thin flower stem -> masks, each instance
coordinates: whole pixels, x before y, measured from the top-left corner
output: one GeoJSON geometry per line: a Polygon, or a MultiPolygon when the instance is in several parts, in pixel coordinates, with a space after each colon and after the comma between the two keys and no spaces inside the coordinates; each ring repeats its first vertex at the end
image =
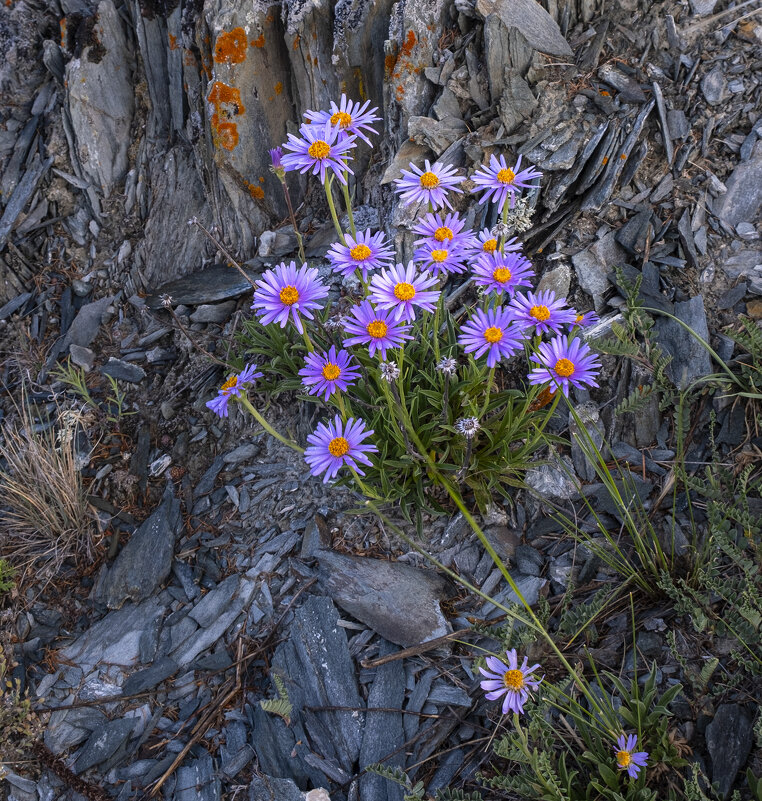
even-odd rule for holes
{"type": "Polygon", "coordinates": [[[336,391],[333,396],[335,399],[340,412],[343,424],[347,422],[347,415],[342,395],[340,391],[336,391]]]}
{"type": "Polygon", "coordinates": [[[487,386],[486,395],[485,399],[484,404],[479,414],[479,418],[483,418],[487,410],[489,403],[492,386],[494,381],[495,367],[491,367],[489,371],[487,382],[487,386]]]}
{"type": "Polygon", "coordinates": [[[306,258],[303,244],[303,240],[297,226],[295,215],[285,177],[285,174],[281,181],[282,184],[291,222],[297,239],[299,251],[299,257],[302,263],[306,263],[306,258]]]}
{"type": "Polygon", "coordinates": [[[352,236],[356,241],[356,232],[348,183],[348,171],[345,170],[344,175],[345,183],[342,183],[342,191],[344,198],[345,206],[347,213],[352,236]]]}
{"type": "MultiPolygon", "coordinates": [[[[508,216],[509,206],[507,198],[506,197],[503,207],[501,220],[504,226],[508,225],[507,224],[507,220],[508,216]]],[[[504,232],[500,235],[499,248],[501,255],[504,255],[504,248],[506,237],[506,233],[504,232]]]]}
{"type": "Polygon", "coordinates": [[[449,389],[450,377],[449,373],[444,373],[444,385],[442,403],[442,419],[446,425],[449,421],[449,389]]]}
{"type": "Polygon", "coordinates": [[[315,350],[314,346],[305,328],[302,329],[302,334],[305,344],[307,348],[308,352],[313,353],[315,350]]]}
{"type": "Polygon", "coordinates": [[[226,258],[241,274],[251,285],[254,289],[258,289],[255,281],[247,274],[239,263],[229,252],[216,237],[215,237],[194,217],[190,222],[197,226],[214,244],[217,248],[226,258]]]}
{"type": "Polygon", "coordinates": [[[354,468],[348,466],[357,485],[365,497],[384,502],[384,498],[380,496],[376,493],[369,489],[361,479],[359,475],[354,468]]]}
{"type": "Polygon", "coordinates": [[[461,468],[456,476],[456,479],[460,485],[464,481],[468,471],[473,450],[473,437],[469,437],[467,440],[466,450],[461,468]]]}
{"type": "Polygon", "coordinates": [[[227,369],[230,369],[227,363],[212,354],[195,341],[180,319],[171,305],[164,306],[169,312],[178,328],[196,349],[212,361],[223,366],[227,369]]]}
{"type": "Polygon", "coordinates": [[[255,407],[251,403],[245,394],[240,394],[237,398],[238,402],[257,420],[266,432],[285,445],[301,454],[304,454],[304,449],[291,440],[285,437],[278,432],[269,424],[255,407]]]}
{"type": "Polygon", "coordinates": [[[334,225],[340,240],[342,244],[346,245],[345,238],[339,223],[332,193],[332,188],[333,176],[329,175],[324,183],[324,187],[329,208],[334,225]]]}

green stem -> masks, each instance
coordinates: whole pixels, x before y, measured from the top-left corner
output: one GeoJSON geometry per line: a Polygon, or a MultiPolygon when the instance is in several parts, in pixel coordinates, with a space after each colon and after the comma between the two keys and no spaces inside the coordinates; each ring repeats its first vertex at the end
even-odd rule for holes
{"type": "Polygon", "coordinates": [[[299,251],[299,257],[302,263],[306,263],[306,260],[302,237],[298,229],[295,216],[290,197],[290,195],[284,174],[284,176],[281,181],[283,187],[289,213],[293,228],[297,239],[299,251]]]}
{"type": "Polygon", "coordinates": [[[332,175],[329,175],[324,183],[324,187],[331,217],[340,240],[342,244],[346,245],[345,237],[340,226],[332,194],[332,183],[333,179],[332,175]]]}
{"type": "Polygon", "coordinates": [[[488,408],[491,390],[494,379],[495,369],[497,368],[493,367],[489,369],[487,384],[486,397],[482,408],[479,414],[479,419],[483,418],[488,408]]]}
{"type": "Polygon", "coordinates": [[[266,432],[285,445],[303,455],[305,450],[292,441],[288,439],[275,430],[264,418],[256,408],[251,403],[245,394],[240,394],[237,398],[238,402],[257,420],[266,432]]]}
{"type": "Polygon", "coordinates": [[[302,330],[302,335],[306,346],[309,353],[313,353],[315,350],[314,346],[304,326],[302,330]]]}
{"type": "MultiPolygon", "coordinates": [[[[507,220],[509,208],[508,198],[506,198],[506,202],[504,203],[501,220],[504,226],[507,225],[507,220]]],[[[499,242],[499,247],[500,253],[504,255],[504,248],[506,237],[505,233],[502,233],[499,242]]]]}
{"type": "Polygon", "coordinates": [[[336,391],[333,396],[335,399],[341,415],[342,420],[345,424],[347,420],[347,415],[342,395],[340,391],[336,391]]]}
{"type": "Polygon", "coordinates": [[[353,239],[356,239],[356,232],[348,184],[348,177],[349,173],[346,169],[343,175],[345,182],[341,184],[346,209],[349,221],[350,228],[353,239]]]}

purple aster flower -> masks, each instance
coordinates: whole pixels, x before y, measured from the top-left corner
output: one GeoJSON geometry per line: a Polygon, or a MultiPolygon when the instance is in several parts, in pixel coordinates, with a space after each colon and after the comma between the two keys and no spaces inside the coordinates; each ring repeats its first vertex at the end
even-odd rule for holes
{"type": "Polygon", "coordinates": [[[350,418],[343,425],[340,416],[336,415],[333,422],[327,425],[320,423],[314,433],[307,436],[309,446],[305,450],[304,456],[314,477],[326,472],[322,482],[326,483],[335,476],[342,465],[347,465],[361,475],[366,475],[357,463],[372,465],[366,454],[379,451],[374,445],[362,442],[373,434],[373,430],[366,430],[363,420],[350,418]]]}
{"type": "Polygon", "coordinates": [[[469,251],[461,248],[447,240],[440,243],[429,241],[414,251],[414,260],[422,263],[424,269],[430,270],[434,275],[465,272],[466,262],[470,255],[469,251]]]}
{"type": "Polygon", "coordinates": [[[561,334],[561,326],[573,324],[577,316],[576,310],[564,308],[565,300],[557,300],[553,291],[548,290],[537,292],[530,292],[525,295],[521,293],[515,293],[509,305],[515,310],[517,319],[522,320],[529,326],[534,326],[536,334],[542,334],[551,331],[557,334],[561,334]]]}
{"type": "Polygon", "coordinates": [[[473,268],[473,278],[475,283],[486,287],[488,291],[493,291],[497,293],[508,292],[512,297],[518,287],[523,286],[531,287],[530,277],[534,276],[531,264],[524,256],[517,252],[501,253],[497,251],[490,254],[482,254],[477,260],[473,268]]]}
{"type": "Polygon", "coordinates": [[[415,307],[428,311],[434,311],[440,292],[428,289],[437,284],[437,279],[426,272],[416,275],[416,269],[413,261],[410,261],[406,268],[401,264],[389,268],[374,276],[371,283],[370,299],[376,304],[376,308],[394,310],[394,320],[415,320],[415,307]]]}
{"type": "Polygon", "coordinates": [[[443,243],[453,249],[459,249],[470,252],[478,246],[476,240],[471,230],[465,230],[465,221],[461,219],[457,213],[449,213],[443,218],[441,214],[428,213],[414,228],[413,232],[422,237],[414,242],[415,246],[426,245],[437,247],[443,243]]]}
{"type": "Polygon", "coordinates": [[[627,770],[628,775],[633,779],[636,779],[641,769],[647,766],[648,752],[642,751],[635,751],[637,744],[637,735],[626,735],[622,734],[618,738],[614,747],[614,751],[616,756],[617,767],[621,770],[627,770]]]}
{"type": "Polygon", "coordinates": [[[540,365],[531,371],[528,378],[530,384],[542,384],[550,382],[556,386],[560,386],[564,394],[568,397],[570,385],[578,388],[586,384],[597,387],[596,375],[601,366],[596,355],[592,354],[589,346],[576,337],[570,340],[567,335],[556,337],[549,342],[540,344],[537,353],[532,356],[532,361],[540,365]]]}
{"type": "Polygon", "coordinates": [[[307,365],[298,372],[302,378],[302,384],[306,387],[309,394],[318,395],[323,394],[326,402],[334,392],[343,392],[360,377],[359,369],[351,363],[353,359],[350,353],[343,349],[338,351],[332,345],[328,352],[322,354],[308,353],[305,360],[307,365]]]}
{"type": "Polygon", "coordinates": [[[457,186],[463,179],[454,167],[435,162],[432,166],[427,158],[424,171],[410,162],[411,171],[402,170],[402,177],[395,180],[397,187],[395,191],[401,195],[401,200],[407,204],[414,202],[430,202],[433,208],[452,207],[447,197],[447,189],[459,193],[463,191],[457,186]]]}
{"type": "MultiPolygon", "coordinates": [[[[498,251],[499,239],[489,228],[484,228],[478,235],[478,243],[475,249],[477,253],[483,253],[490,254],[498,251]]],[[[516,236],[504,242],[503,249],[504,253],[521,251],[522,245],[518,240],[516,236]]]]}
{"type": "Polygon", "coordinates": [[[409,332],[410,326],[393,319],[391,312],[383,309],[374,309],[370,301],[366,300],[352,309],[352,317],[345,323],[345,331],[353,336],[343,341],[345,345],[368,344],[371,357],[379,350],[382,358],[386,359],[387,349],[399,347],[406,340],[413,339],[409,332]]]}
{"type": "Polygon", "coordinates": [[[279,146],[269,150],[269,154],[271,159],[272,167],[273,169],[277,169],[282,167],[282,148],[279,146]]]}
{"type": "Polygon", "coordinates": [[[523,348],[523,326],[517,323],[514,311],[508,307],[498,307],[486,311],[478,309],[472,318],[462,326],[458,341],[464,348],[467,353],[474,353],[474,357],[478,358],[487,352],[487,366],[493,367],[504,358],[508,358],[523,348]]]}
{"type": "Polygon", "coordinates": [[[498,211],[502,212],[506,201],[510,196],[510,207],[513,208],[515,201],[515,196],[522,190],[531,186],[530,181],[541,176],[541,172],[532,167],[520,170],[522,156],[519,157],[513,169],[508,167],[503,154],[498,158],[492,154],[489,167],[484,166],[473,175],[472,179],[477,186],[475,192],[486,190],[478,203],[483,204],[490,199],[498,205],[498,211]]]}
{"type": "Polygon", "coordinates": [[[256,284],[258,288],[254,291],[254,301],[251,308],[259,311],[262,323],[266,325],[272,322],[279,322],[281,327],[285,327],[290,315],[299,333],[303,332],[300,313],[312,320],[313,316],[310,310],[321,307],[317,300],[327,297],[328,289],[318,278],[318,270],[304,265],[297,271],[295,261],[288,266],[282,263],[273,270],[267,270],[256,284]]]}
{"type": "Polygon", "coordinates": [[[345,233],[345,244],[338,242],[333,244],[327,254],[328,261],[344,275],[351,276],[359,268],[362,273],[362,278],[365,283],[368,279],[368,271],[390,265],[394,260],[394,249],[388,244],[385,234],[380,231],[373,235],[368,228],[365,232],[358,232],[356,239],[345,233]]]}
{"type": "Polygon", "coordinates": [[[231,375],[223,384],[218,392],[217,397],[205,404],[208,408],[221,417],[228,417],[228,403],[231,397],[237,397],[245,386],[253,383],[264,374],[257,372],[257,368],[256,364],[249,364],[240,373],[231,375]]]}
{"type": "Polygon", "coordinates": [[[600,316],[594,311],[589,311],[582,314],[578,314],[574,321],[574,325],[582,327],[586,327],[596,325],[600,322],[600,316]]]}
{"type": "Polygon", "coordinates": [[[355,135],[371,145],[370,140],[363,134],[363,129],[374,134],[379,133],[369,125],[382,119],[376,115],[378,108],[367,109],[371,100],[366,101],[362,106],[359,102],[348,100],[345,94],[342,94],[339,105],[331,100],[330,111],[306,111],[305,116],[310,123],[321,125],[328,123],[333,126],[338,126],[341,130],[355,135]]]}
{"type": "Polygon", "coordinates": [[[343,134],[340,127],[334,127],[328,122],[323,126],[317,126],[302,124],[299,130],[302,138],[289,134],[289,141],[282,146],[291,152],[282,156],[282,164],[286,171],[298,170],[302,173],[309,171],[316,175],[320,175],[321,182],[325,183],[327,170],[332,170],[341,183],[347,183],[343,171],[352,172],[347,163],[348,151],[355,146],[355,136],[343,134]]]}
{"type": "Polygon", "coordinates": [[[489,670],[479,667],[480,672],[488,679],[481,682],[481,688],[486,691],[485,697],[489,700],[496,700],[504,695],[502,707],[502,713],[507,715],[510,710],[518,714],[523,713],[523,705],[528,699],[530,690],[536,690],[542,680],[530,676],[540,665],[528,666],[528,658],[524,657],[522,665],[519,667],[515,648],[505,652],[508,658],[508,666],[495,657],[489,656],[485,658],[489,670]]]}

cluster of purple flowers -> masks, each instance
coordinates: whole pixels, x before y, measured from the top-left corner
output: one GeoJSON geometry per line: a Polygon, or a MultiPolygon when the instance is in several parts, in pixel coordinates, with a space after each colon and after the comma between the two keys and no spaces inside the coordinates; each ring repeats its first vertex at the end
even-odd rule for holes
{"type": "MultiPolygon", "coordinates": [[[[403,203],[427,203],[429,211],[416,223],[413,259],[406,264],[395,263],[395,250],[384,232],[368,230],[342,234],[326,255],[337,274],[361,278],[365,297],[345,317],[343,342],[322,353],[314,351],[304,327],[329,294],[316,269],[293,262],[267,270],[257,282],[252,307],[265,325],[276,323],[284,328],[290,321],[308,344],[309,353],[299,374],[305,391],[328,400],[344,394],[361,376],[350,348],[367,345],[370,357],[378,357],[383,379],[395,382],[400,372],[388,354],[413,338],[413,323],[420,314],[435,313],[443,284],[451,274],[469,273],[469,279],[484,293],[487,303],[462,324],[458,341],[465,352],[493,367],[528,347],[532,364],[527,381],[569,394],[570,387],[596,386],[597,358],[577,335],[577,329],[598,320],[593,314],[580,315],[551,291],[530,292],[534,271],[516,238],[506,238],[507,226],[473,232],[450,203],[450,193],[462,193],[463,176],[451,165],[425,160],[423,167],[411,164],[394,183],[403,203]]],[[[270,151],[274,170],[284,182],[288,171],[317,174],[325,185],[330,174],[346,185],[350,172],[351,152],[359,141],[371,145],[368,135],[380,118],[369,102],[357,103],[342,95],[338,104],[332,102],[329,111],[307,111],[298,136],[291,134],[281,148],[270,151]]],[[[372,434],[359,419],[338,419],[314,432],[305,456],[313,474],[333,478],[343,464],[358,472],[375,447],[364,441],[372,434]]],[[[529,189],[542,174],[532,166],[521,168],[521,156],[512,168],[502,156],[494,156],[472,176],[475,192],[481,193],[480,203],[494,202],[505,217],[523,190],[529,189]]],[[[227,403],[260,376],[253,364],[226,382],[208,406],[220,416],[227,416],[227,403]]],[[[472,436],[480,429],[477,418],[472,436]]]]}

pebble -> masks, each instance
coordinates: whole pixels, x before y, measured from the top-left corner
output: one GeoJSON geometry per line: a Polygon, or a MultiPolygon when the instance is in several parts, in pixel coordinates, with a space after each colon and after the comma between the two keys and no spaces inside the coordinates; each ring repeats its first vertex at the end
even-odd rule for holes
{"type": "Polygon", "coordinates": [[[760,235],[755,226],[748,222],[740,222],[736,227],[736,232],[740,238],[746,241],[752,241],[760,239],[760,235]]]}
{"type": "Polygon", "coordinates": [[[199,306],[190,316],[190,320],[194,323],[224,323],[228,321],[235,310],[236,302],[231,300],[227,302],[215,304],[204,304],[199,306]]]}
{"type": "Polygon", "coordinates": [[[72,362],[76,365],[84,369],[85,372],[89,372],[93,368],[95,361],[95,353],[89,348],[74,344],[70,344],[70,353],[72,362]]]}
{"type": "Polygon", "coordinates": [[[100,372],[117,380],[123,380],[129,383],[138,383],[146,376],[146,372],[139,366],[114,357],[110,357],[107,363],[99,368],[100,372]]]}

